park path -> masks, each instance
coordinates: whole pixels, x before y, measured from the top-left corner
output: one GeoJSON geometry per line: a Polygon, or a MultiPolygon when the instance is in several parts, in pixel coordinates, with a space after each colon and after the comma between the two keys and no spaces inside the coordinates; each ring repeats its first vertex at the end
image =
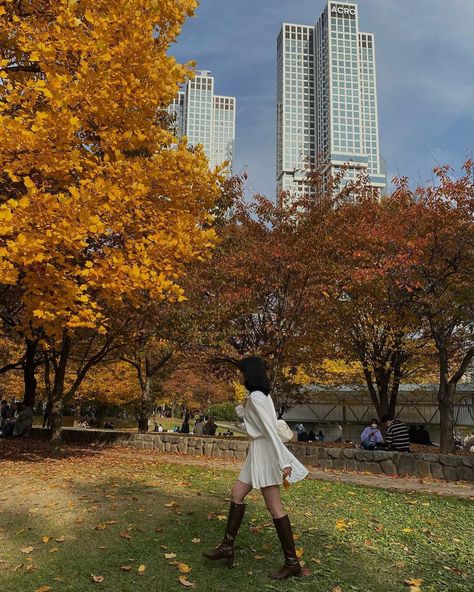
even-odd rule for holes
{"type": "MultiPolygon", "coordinates": [[[[465,482],[448,482],[407,477],[393,477],[325,469],[309,468],[309,479],[337,483],[343,483],[384,489],[397,492],[432,494],[448,497],[474,500],[474,484],[465,482]]],[[[170,453],[162,453],[158,455],[166,462],[174,464],[184,464],[208,467],[213,462],[218,462],[221,467],[236,471],[240,468],[241,463],[227,459],[207,459],[170,453]]]]}

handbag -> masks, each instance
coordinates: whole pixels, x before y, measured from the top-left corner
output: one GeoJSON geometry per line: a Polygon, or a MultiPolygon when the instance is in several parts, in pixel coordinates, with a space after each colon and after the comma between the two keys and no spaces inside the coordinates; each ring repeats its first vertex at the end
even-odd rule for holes
{"type": "Polygon", "coordinates": [[[294,437],[294,433],[285,421],[280,418],[277,422],[277,432],[279,437],[281,441],[285,444],[291,441],[294,437]]]}

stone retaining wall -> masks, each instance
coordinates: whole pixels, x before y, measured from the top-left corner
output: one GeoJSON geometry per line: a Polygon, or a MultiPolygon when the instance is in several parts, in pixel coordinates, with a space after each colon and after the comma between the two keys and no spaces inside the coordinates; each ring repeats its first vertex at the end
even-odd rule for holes
{"type": "MultiPolygon", "coordinates": [[[[340,448],[330,448],[315,444],[289,444],[288,447],[299,460],[307,466],[346,470],[384,475],[428,477],[450,481],[465,481],[474,482],[474,456],[449,455],[421,453],[403,453],[340,448]]],[[[191,455],[233,459],[239,461],[245,461],[248,444],[246,440],[236,440],[224,437],[200,437],[163,433],[138,434],[107,430],[90,430],[65,428],[63,432],[63,439],[67,442],[90,444],[117,445],[161,452],[177,452],[191,455]]],[[[33,428],[31,437],[48,438],[48,430],[33,428]]]]}

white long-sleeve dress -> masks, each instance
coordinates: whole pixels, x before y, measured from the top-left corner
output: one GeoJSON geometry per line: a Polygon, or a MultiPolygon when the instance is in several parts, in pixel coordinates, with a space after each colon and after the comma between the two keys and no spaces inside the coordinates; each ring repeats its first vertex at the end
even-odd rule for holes
{"type": "Polygon", "coordinates": [[[281,485],[283,481],[283,469],[291,466],[292,472],[288,480],[292,483],[303,479],[309,474],[307,470],[286,447],[279,438],[277,431],[277,420],[274,406],[271,396],[259,391],[254,391],[248,395],[245,406],[239,405],[236,409],[237,414],[242,418],[250,440],[248,455],[238,478],[242,482],[246,483],[257,489],[273,485],[281,485]]]}

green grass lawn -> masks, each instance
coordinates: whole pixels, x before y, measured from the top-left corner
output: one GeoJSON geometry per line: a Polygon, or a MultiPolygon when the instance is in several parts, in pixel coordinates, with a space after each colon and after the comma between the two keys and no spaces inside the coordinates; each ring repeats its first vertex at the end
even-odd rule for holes
{"type": "MultiPolygon", "coordinates": [[[[106,417],[104,421],[108,421],[114,423],[114,428],[118,430],[137,431],[137,424],[133,419],[123,420],[119,420],[113,417],[106,417]]],[[[162,425],[164,430],[173,430],[175,426],[181,427],[183,420],[182,418],[165,418],[158,418],[158,422],[162,425]]],[[[227,431],[228,427],[236,435],[244,434],[245,432],[241,429],[233,425],[233,422],[217,421],[216,423],[218,427],[217,433],[221,433],[227,431]]],[[[74,422],[74,417],[70,416],[65,416],[63,419],[63,423],[64,427],[72,427],[74,422]]],[[[34,418],[33,425],[36,427],[42,427],[43,418],[38,416],[34,418]]],[[[194,427],[195,423],[194,419],[189,421],[191,432],[194,427]]]]}
{"type": "MultiPolygon", "coordinates": [[[[200,554],[220,539],[225,523],[228,491],[238,470],[224,470],[220,464],[202,466],[181,464],[168,464],[155,455],[120,449],[91,452],[70,448],[68,457],[60,461],[47,460],[40,452],[0,462],[0,589],[6,592],[64,591],[83,592],[165,592],[186,589],[178,578],[187,565],[191,570],[186,576],[198,591],[244,592],[266,590],[387,592],[409,590],[406,579],[422,579],[421,592],[473,592],[474,506],[471,502],[416,494],[402,494],[348,485],[306,481],[284,493],[285,503],[290,513],[307,575],[295,580],[275,584],[266,574],[281,563],[281,554],[275,532],[258,491],[251,494],[244,524],[238,538],[237,566],[231,571],[222,564],[207,562],[200,554]]],[[[2,448],[1,452],[9,458],[8,449],[2,448]]]]}

